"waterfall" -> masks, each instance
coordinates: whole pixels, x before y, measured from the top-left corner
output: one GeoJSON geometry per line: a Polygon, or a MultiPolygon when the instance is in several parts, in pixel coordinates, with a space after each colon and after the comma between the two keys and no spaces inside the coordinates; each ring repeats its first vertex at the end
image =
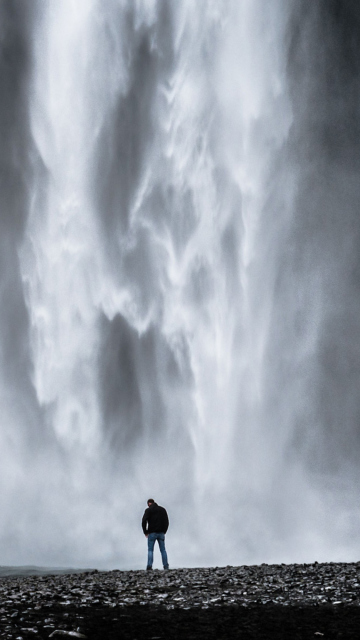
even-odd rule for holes
{"type": "Polygon", "coordinates": [[[168,549],[171,566],[356,559],[357,555],[358,501],[357,495],[359,338],[358,179],[358,71],[356,36],[360,13],[350,1],[312,4],[304,0],[85,0],[34,0],[30,6],[17,0],[1,6],[0,129],[2,137],[0,370],[1,386],[2,563],[143,568],[145,550],[139,522],[149,496],[166,506],[170,516],[168,549]]]}

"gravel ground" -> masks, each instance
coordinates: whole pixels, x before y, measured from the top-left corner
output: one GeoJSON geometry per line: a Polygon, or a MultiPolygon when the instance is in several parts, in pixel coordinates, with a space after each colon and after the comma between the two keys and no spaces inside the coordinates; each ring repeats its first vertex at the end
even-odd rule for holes
{"type": "Polygon", "coordinates": [[[315,565],[271,565],[171,570],[90,572],[64,575],[6,577],[0,578],[0,637],[5,639],[48,638],[87,638],[91,640],[129,639],[134,640],[186,639],[271,638],[301,639],[306,638],[360,638],[360,563],[346,564],[335,563],[315,565]]]}

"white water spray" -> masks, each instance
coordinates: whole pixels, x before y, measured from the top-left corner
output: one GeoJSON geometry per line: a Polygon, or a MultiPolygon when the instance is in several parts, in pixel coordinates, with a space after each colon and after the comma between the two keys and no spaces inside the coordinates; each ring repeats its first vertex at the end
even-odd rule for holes
{"type": "MultiPolygon", "coordinates": [[[[19,526],[5,503],[10,531],[16,531],[17,546],[8,546],[4,562],[141,567],[145,556],[139,521],[147,498],[153,495],[170,513],[169,552],[171,565],[214,564],[349,558],[356,552],[346,506],[340,506],[338,524],[329,531],[331,499],[323,483],[315,482],[304,455],[295,456],[291,443],[305,414],[311,381],[310,369],[321,330],[321,303],[309,307],[310,322],[289,352],[287,340],[298,320],[304,282],[295,274],[285,302],[278,292],[282,257],[293,228],[297,183],[296,163],[286,154],[294,119],[287,69],[288,40],[293,5],[283,0],[244,0],[159,2],[51,0],[37,9],[29,106],[31,132],[36,151],[26,227],[19,254],[24,298],[28,309],[31,376],[45,439],[12,482],[11,497],[27,482],[19,526]]],[[[16,441],[6,445],[6,457],[16,458],[16,441]]]]}

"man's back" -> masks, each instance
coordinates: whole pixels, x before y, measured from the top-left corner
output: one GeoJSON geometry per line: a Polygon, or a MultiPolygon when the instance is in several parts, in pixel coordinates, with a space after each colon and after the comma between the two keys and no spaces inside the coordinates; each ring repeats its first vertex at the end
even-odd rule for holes
{"type": "Polygon", "coordinates": [[[153,503],[146,509],[142,521],[142,527],[145,535],[152,533],[166,533],[168,529],[169,523],[168,516],[165,508],[161,507],[157,503],[153,503]]]}

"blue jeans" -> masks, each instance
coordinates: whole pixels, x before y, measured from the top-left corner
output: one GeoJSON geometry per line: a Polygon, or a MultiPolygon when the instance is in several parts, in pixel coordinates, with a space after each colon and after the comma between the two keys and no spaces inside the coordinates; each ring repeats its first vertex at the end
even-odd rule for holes
{"type": "Polygon", "coordinates": [[[168,560],[166,551],[165,546],[165,533],[150,533],[148,536],[148,559],[147,566],[152,568],[153,560],[153,552],[156,539],[159,545],[160,550],[164,569],[168,569],[169,565],[168,564],[168,560]]]}

